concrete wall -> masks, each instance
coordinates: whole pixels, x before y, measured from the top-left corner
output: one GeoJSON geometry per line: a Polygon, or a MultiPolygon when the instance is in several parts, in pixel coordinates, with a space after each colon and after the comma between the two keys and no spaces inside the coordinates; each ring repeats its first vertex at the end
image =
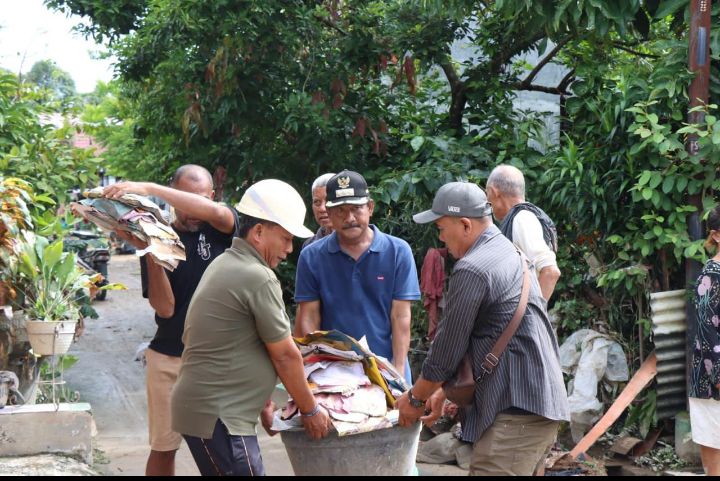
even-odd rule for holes
{"type": "Polygon", "coordinates": [[[94,426],[89,403],[77,403],[75,404],[60,404],[58,410],[51,404],[8,406],[0,410],[0,457],[25,456],[47,453],[69,455],[77,458],[90,465],[92,464],[92,439],[94,426]]]}

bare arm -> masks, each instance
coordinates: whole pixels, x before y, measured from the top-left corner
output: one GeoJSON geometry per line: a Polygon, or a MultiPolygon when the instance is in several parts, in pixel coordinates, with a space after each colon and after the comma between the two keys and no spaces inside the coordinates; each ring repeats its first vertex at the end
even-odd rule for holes
{"type": "Polygon", "coordinates": [[[542,294],[546,301],[550,299],[560,276],[560,271],[557,266],[556,255],[546,243],[543,234],[542,225],[536,216],[528,211],[522,211],[517,214],[512,226],[513,243],[526,255],[538,274],[538,280],[542,294]]]}
{"type": "Polygon", "coordinates": [[[293,335],[296,337],[303,337],[312,332],[320,329],[321,325],[321,305],[319,300],[315,301],[303,302],[299,303],[296,318],[294,331],[293,335]]]}
{"type": "Polygon", "coordinates": [[[405,374],[405,370],[408,351],[410,346],[411,310],[411,301],[405,300],[393,300],[391,310],[392,345],[393,353],[392,363],[399,372],[405,374]]]}
{"type": "Polygon", "coordinates": [[[560,277],[561,273],[558,267],[553,264],[542,269],[539,274],[538,279],[542,294],[546,301],[549,301],[554,291],[556,284],[560,277]]]}
{"type": "Polygon", "coordinates": [[[174,315],[175,303],[174,295],[168,278],[164,268],[154,262],[151,256],[146,256],[146,264],[148,276],[148,296],[150,305],[156,312],[159,317],[166,319],[170,318],[174,315]]]}
{"type": "Polygon", "coordinates": [[[125,194],[130,193],[147,196],[155,196],[161,198],[176,209],[181,211],[192,217],[206,222],[219,231],[229,235],[235,228],[235,217],[229,208],[200,195],[148,182],[120,182],[106,187],[103,192],[106,197],[113,198],[118,198],[125,194]]]}
{"type": "MultiPolygon", "coordinates": [[[[317,403],[306,381],[301,353],[290,336],[278,342],[265,344],[276,371],[286,389],[297,405],[301,413],[311,413],[317,408],[317,403]]],[[[321,407],[319,412],[312,416],[303,416],[302,421],[309,436],[314,439],[319,439],[328,434],[330,423],[328,413],[321,407]]]]}
{"type": "MultiPolygon", "coordinates": [[[[145,263],[148,279],[148,298],[151,306],[155,311],[159,317],[167,319],[173,316],[175,305],[175,298],[168,278],[165,270],[162,266],[155,263],[150,255],[145,255],[145,263]]],[[[131,234],[116,228],[115,232],[118,237],[130,243],[137,248],[141,250],[147,248],[147,243],[140,240],[131,234]]]]}

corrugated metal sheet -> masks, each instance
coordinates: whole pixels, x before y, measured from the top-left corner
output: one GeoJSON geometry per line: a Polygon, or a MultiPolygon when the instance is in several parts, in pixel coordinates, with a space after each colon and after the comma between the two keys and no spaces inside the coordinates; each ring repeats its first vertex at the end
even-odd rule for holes
{"type": "Polygon", "coordinates": [[[653,328],[653,335],[657,360],[657,416],[659,420],[671,418],[680,412],[685,410],[687,397],[686,386],[686,332],[687,328],[686,317],[686,306],[687,290],[677,290],[650,294],[651,317],[653,328]]]}

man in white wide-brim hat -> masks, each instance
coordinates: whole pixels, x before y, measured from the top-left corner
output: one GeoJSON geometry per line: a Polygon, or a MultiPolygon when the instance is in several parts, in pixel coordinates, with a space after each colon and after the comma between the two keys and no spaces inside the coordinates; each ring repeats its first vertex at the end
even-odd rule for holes
{"type": "Polygon", "coordinates": [[[324,437],[330,428],[328,413],[317,404],[305,380],[302,358],[291,336],[290,322],[283,303],[281,287],[273,269],[291,253],[293,237],[309,238],[314,234],[303,225],[306,212],[302,197],[286,182],[270,179],[258,182],[249,188],[235,207],[242,215],[239,234],[229,249],[212,263],[199,284],[188,311],[183,339],[185,346],[180,374],[172,396],[173,429],[184,436],[202,475],[264,475],[264,470],[256,434],[258,416],[262,413],[262,424],[268,432],[273,414],[269,400],[278,376],[300,409],[304,426],[309,436],[314,439],[324,437]]]}

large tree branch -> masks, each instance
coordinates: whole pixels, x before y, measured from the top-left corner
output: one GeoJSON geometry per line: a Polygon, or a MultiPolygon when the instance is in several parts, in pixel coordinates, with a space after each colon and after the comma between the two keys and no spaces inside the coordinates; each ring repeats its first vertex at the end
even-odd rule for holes
{"type": "Polygon", "coordinates": [[[450,85],[452,91],[459,87],[463,83],[459,78],[455,69],[451,62],[448,60],[440,64],[440,65],[446,76],[450,85]]]}
{"type": "Polygon", "coordinates": [[[658,59],[661,57],[658,55],[645,53],[634,50],[630,48],[619,42],[612,42],[612,47],[625,51],[634,55],[646,58],[658,59]]]}
{"type": "Polygon", "coordinates": [[[521,83],[521,85],[526,86],[530,86],[535,78],[545,65],[550,62],[565,45],[570,41],[570,37],[566,37],[559,42],[551,51],[551,52],[542,59],[538,63],[532,70],[529,74],[521,83]]]}
{"type": "Polygon", "coordinates": [[[490,72],[492,75],[496,75],[500,74],[504,66],[516,55],[528,49],[545,36],[545,32],[537,32],[531,37],[517,40],[517,42],[509,42],[508,47],[501,50],[490,62],[490,72]]]}
{"type": "Polygon", "coordinates": [[[517,82],[511,85],[512,90],[536,91],[558,95],[568,95],[567,88],[575,75],[575,68],[566,75],[556,87],[548,87],[540,85],[528,84],[524,82],[517,82]]]}
{"type": "Polygon", "coordinates": [[[449,124],[460,136],[462,133],[462,122],[463,114],[467,99],[466,93],[467,91],[467,86],[459,77],[454,67],[451,62],[448,60],[440,64],[449,82],[451,91],[451,102],[449,114],[449,124]]]}
{"type": "Polygon", "coordinates": [[[575,77],[575,68],[573,68],[561,81],[558,86],[558,90],[562,92],[566,93],[567,89],[567,88],[572,81],[575,77]]]}
{"type": "Polygon", "coordinates": [[[525,86],[519,83],[517,83],[512,85],[512,88],[515,90],[535,91],[559,95],[563,95],[567,93],[567,92],[560,91],[558,87],[548,87],[540,85],[531,85],[525,86]]]}
{"type": "MultiPolygon", "coordinates": [[[[467,101],[467,97],[469,88],[467,84],[460,79],[454,67],[451,62],[448,60],[440,64],[447,78],[451,88],[452,95],[449,116],[449,125],[456,131],[458,136],[462,136],[464,134],[462,123],[464,111],[467,101]]],[[[502,44],[505,46],[499,52],[495,54],[489,62],[489,69],[483,69],[483,75],[498,76],[502,73],[504,66],[516,55],[528,49],[545,36],[544,32],[535,32],[529,37],[517,39],[514,43],[512,41],[502,44]]]]}

